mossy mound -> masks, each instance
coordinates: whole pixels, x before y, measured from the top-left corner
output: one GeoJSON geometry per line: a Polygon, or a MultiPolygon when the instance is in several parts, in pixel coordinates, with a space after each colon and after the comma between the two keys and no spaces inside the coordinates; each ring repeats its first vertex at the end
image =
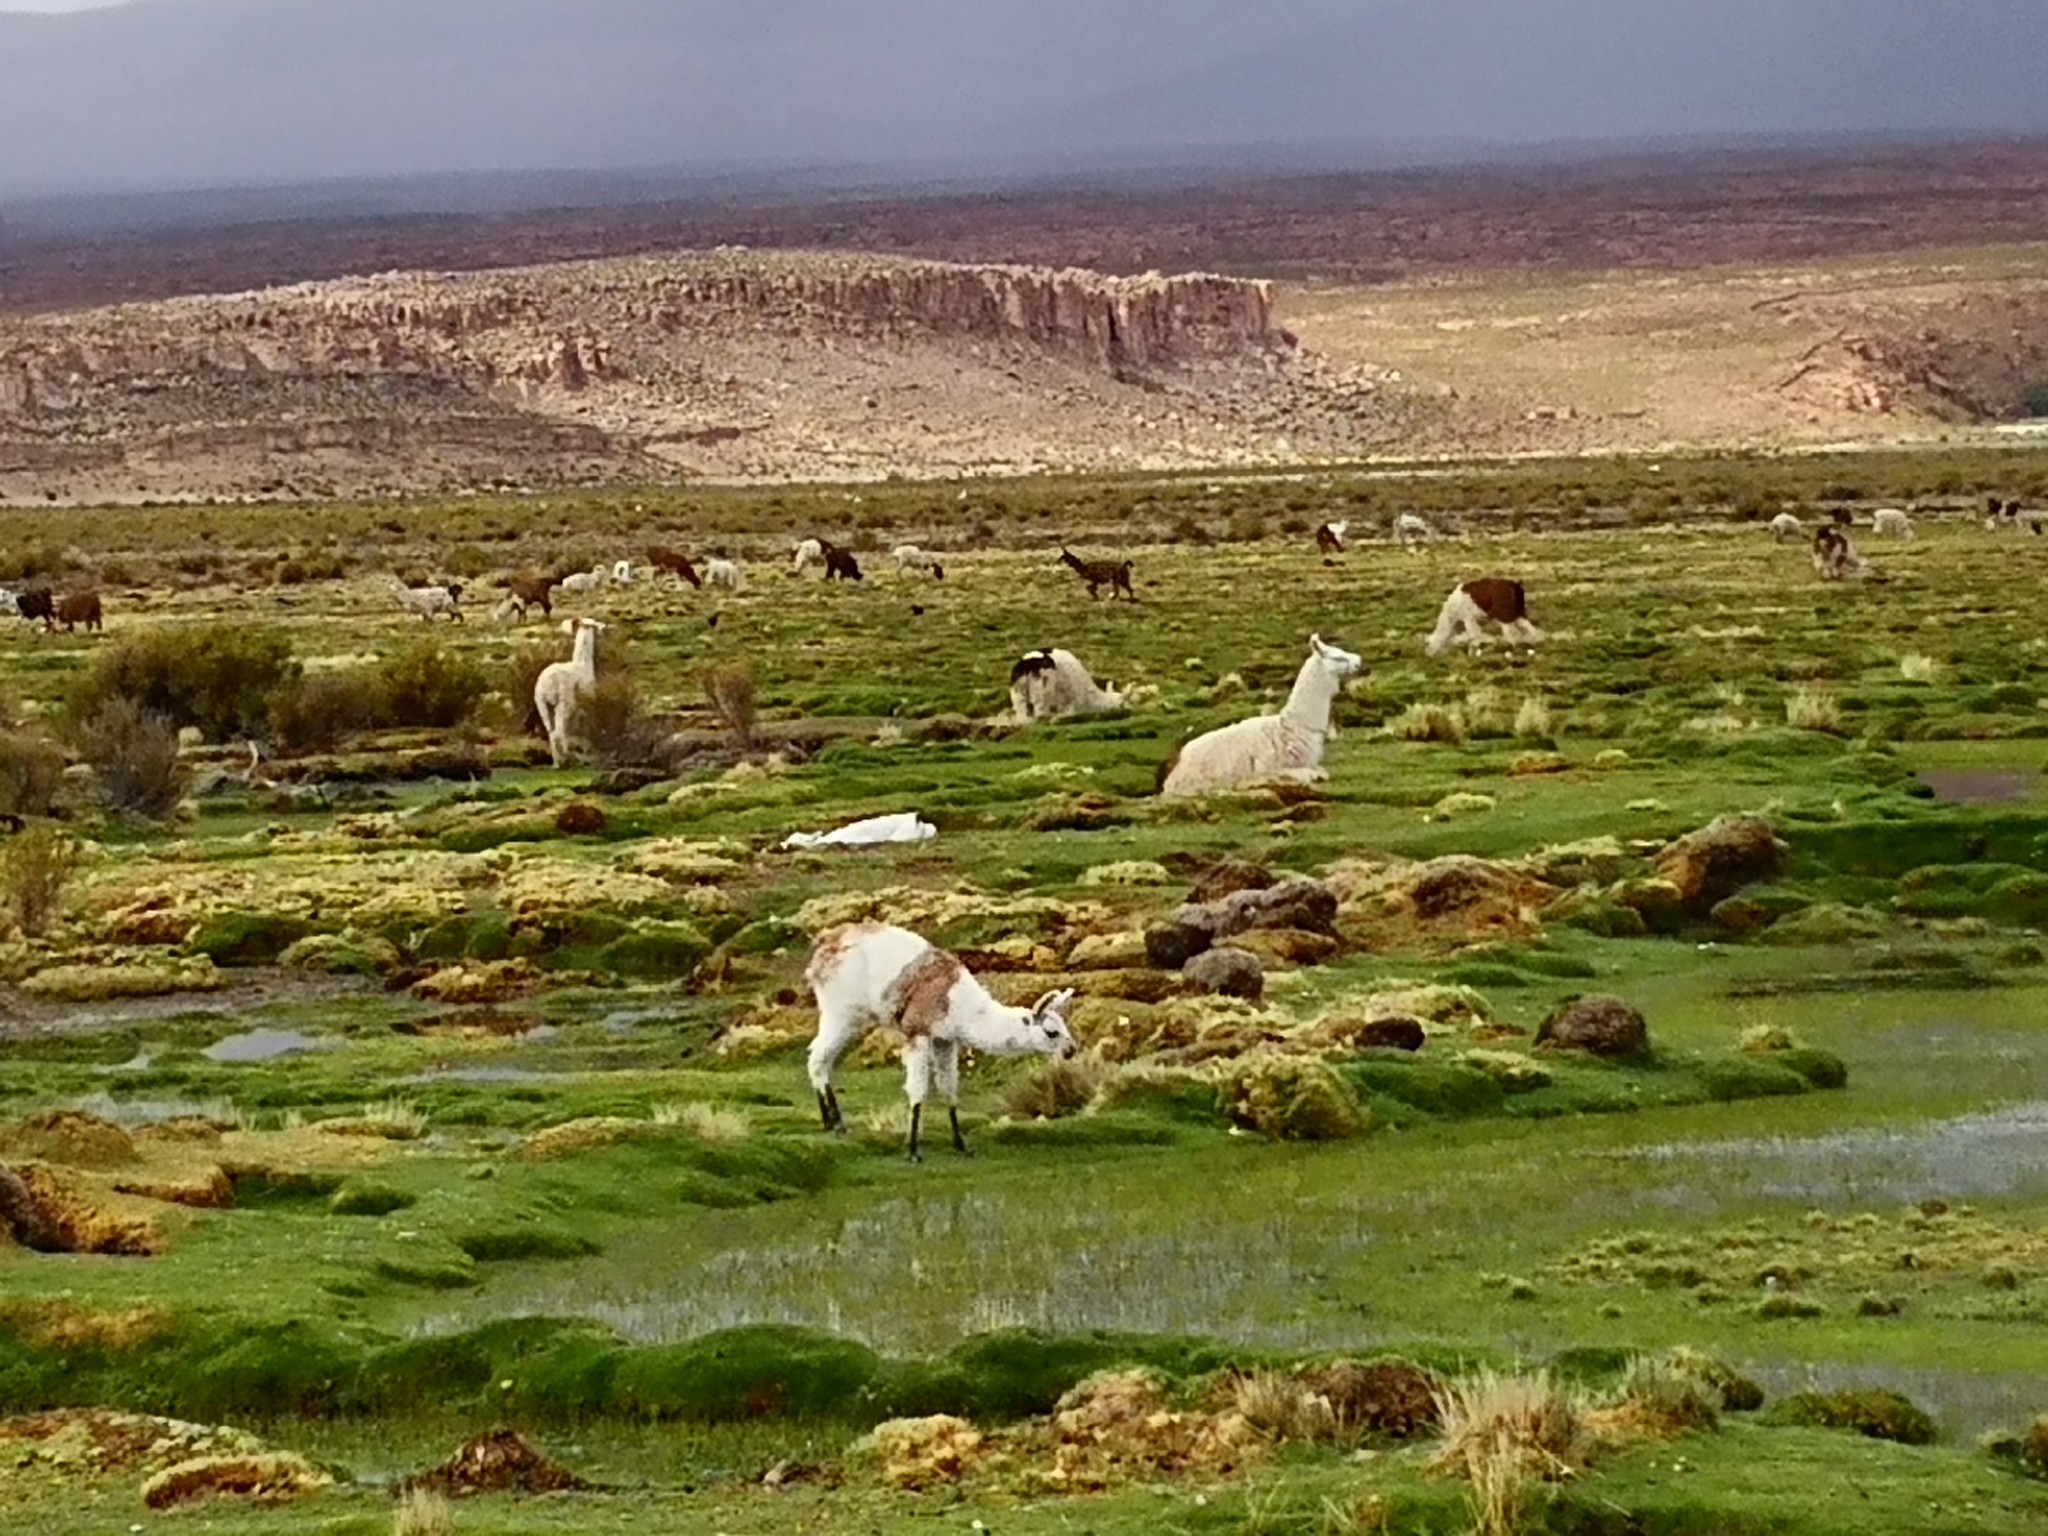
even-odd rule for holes
{"type": "Polygon", "coordinates": [[[1773,1405],[1764,1418],[1765,1423],[1849,1430],[1866,1437],[1913,1445],[1930,1445],[1938,1436],[1934,1419],[1901,1394],[1885,1389],[1851,1389],[1833,1392],[1804,1392],[1790,1395],[1773,1405]]]}
{"type": "Polygon", "coordinates": [[[1223,1102],[1233,1123],[1279,1140],[1328,1141],[1355,1137],[1371,1127],[1372,1118],[1348,1083],[1326,1063],[1316,1058],[1257,1052],[1240,1060],[1223,1088],[1223,1102]]]}

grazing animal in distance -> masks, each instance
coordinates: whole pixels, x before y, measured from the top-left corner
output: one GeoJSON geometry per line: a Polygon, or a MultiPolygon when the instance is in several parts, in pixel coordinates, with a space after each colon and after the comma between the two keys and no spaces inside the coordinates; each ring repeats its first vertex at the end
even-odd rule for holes
{"type": "Polygon", "coordinates": [[[914,544],[904,544],[896,547],[891,553],[899,574],[920,573],[936,579],[944,579],[944,570],[936,556],[914,544]]]}
{"type": "Polygon", "coordinates": [[[1853,525],[1854,517],[1851,509],[1839,506],[1830,509],[1829,516],[1834,525],[1841,527],[1848,527],[1853,525]]]}
{"type": "Polygon", "coordinates": [[[551,617],[553,590],[557,579],[529,571],[523,571],[501,579],[499,584],[509,590],[508,603],[524,618],[530,609],[538,608],[544,617],[551,617]]]}
{"type": "Polygon", "coordinates": [[[1874,534],[1912,541],[1916,536],[1909,517],[1902,508],[1881,508],[1874,511],[1872,527],[1874,534]]]}
{"type": "Polygon", "coordinates": [[[48,587],[31,587],[16,594],[15,603],[17,611],[22,618],[29,621],[42,621],[46,629],[54,629],[55,599],[48,587]]]}
{"type": "Polygon", "coordinates": [[[1331,731],[1331,705],[1344,680],[1359,672],[1362,658],[1311,635],[1309,656],[1300,670],[1284,707],[1276,714],[1258,716],[1210,731],[1182,745],[1162,769],[1160,789],[1167,796],[1185,796],[1232,789],[1260,780],[1283,779],[1305,783],[1327,778],[1321,759],[1331,731]]]}
{"type": "Polygon", "coordinates": [[[1091,598],[1097,597],[1103,587],[1107,587],[1112,602],[1120,591],[1130,601],[1135,601],[1132,585],[1132,562],[1128,559],[1121,561],[1081,559],[1063,547],[1060,558],[1062,564],[1073,570],[1087,586],[1091,598]]]}
{"type": "Polygon", "coordinates": [[[1348,521],[1334,521],[1322,525],[1317,529],[1315,537],[1318,551],[1326,557],[1338,555],[1345,551],[1344,536],[1348,528],[1348,521]]]}
{"type": "Polygon", "coordinates": [[[1775,541],[1782,542],[1800,537],[1805,527],[1797,516],[1789,512],[1780,512],[1769,521],[1768,526],[1775,541]]]}
{"type": "Polygon", "coordinates": [[[600,621],[586,618],[564,621],[562,631],[573,636],[572,659],[551,664],[540,672],[534,685],[534,704],[547,736],[554,767],[566,766],[571,746],[570,730],[575,713],[584,696],[595,686],[598,640],[605,627],[600,621]]]}
{"type": "Polygon", "coordinates": [[[1393,540],[1398,545],[1411,548],[1420,543],[1432,540],[1436,534],[1431,524],[1416,513],[1401,513],[1393,521],[1391,532],[1393,540]]]}
{"type": "Polygon", "coordinates": [[[102,627],[102,604],[100,594],[94,589],[69,594],[58,600],[55,607],[54,622],[62,624],[67,632],[74,632],[81,623],[90,631],[100,631],[102,627]]]}
{"type": "Polygon", "coordinates": [[[599,590],[608,580],[607,570],[601,563],[587,571],[575,572],[559,576],[557,584],[564,593],[582,594],[599,590]]]}
{"type": "Polygon", "coordinates": [[[745,572],[735,561],[724,557],[714,557],[706,563],[703,575],[703,583],[715,587],[722,587],[734,593],[743,592],[746,588],[745,572]]]}
{"type": "Polygon", "coordinates": [[[968,1153],[958,1114],[960,1052],[965,1048],[996,1054],[1037,1054],[1069,1058],[1079,1049],[1063,1015],[1074,994],[1071,989],[1050,990],[1026,1008],[1003,1004],[992,997],[958,960],[907,929],[875,922],[863,922],[825,930],[814,943],[804,972],[818,1007],[817,1032],[808,1054],[808,1070],[825,1130],[843,1136],[848,1129],[831,1080],[838,1058],[873,1024],[891,1025],[902,1033],[905,1088],[911,1109],[907,1156],[919,1162],[921,1109],[934,1087],[947,1104],[954,1150],[968,1153]]]}
{"type": "Polygon", "coordinates": [[[1855,549],[1848,535],[1838,527],[1830,525],[1816,529],[1812,555],[1815,571],[1824,580],[1841,580],[1867,572],[1867,564],[1855,549]]]}
{"type": "Polygon", "coordinates": [[[1435,627],[1425,643],[1426,653],[1433,658],[1443,655],[1460,635],[1467,646],[1475,651],[1484,638],[1483,622],[1490,621],[1498,626],[1505,641],[1532,645],[1543,636],[1528,618],[1525,591],[1521,582],[1488,576],[1456,585],[1441,607],[1435,627]]]}
{"type": "Polygon", "coordinates": [[[446,614],[455,622],[463,622],[459,601],[463,589],[462,584],[452,583],[413,587],[395,575],[393,581],[401,608],[429,622],[437,615],[446,614]]]}
{"type": "Polygon", "coordinates": [[[623,586],[632,584],[633,578],[632,561],[623,558],[616,561],[611,568],[610,577],[613,584],[623,586]]]}
{"type": "Polygon", "coordinates": [[[863,581],[863,574],[852,552],[828,542],[822,545],[826,580],[843,580],[858,582],[863,581]]]}
{"type": "Polygon", "coordinates": [[[1012,667],[1010,693],[1013,716],[1025,721],[1093,713],[1120,708],[1127,702],[1122,692],[1099,686],[1074,654],[1062,648],[1045,648],[1025,653],[1012,667]]]}
{"type": "Polygon", "coordinates": [[[813,567],[823,568],[825,561],[825,542],[812,536],[799,541],[795,547],[793,558],[793,574],[800,576],[813,567]]]}
{"type": "Polygon", "coordinates": [[[686,583],[693,588],[701,589],[703,582],[696,568],[688,556],[678,551],[664,547],[657,547],[648,551],[648,563],[655,572],[671,574],[675,579],[678,587],[686,583]]]}

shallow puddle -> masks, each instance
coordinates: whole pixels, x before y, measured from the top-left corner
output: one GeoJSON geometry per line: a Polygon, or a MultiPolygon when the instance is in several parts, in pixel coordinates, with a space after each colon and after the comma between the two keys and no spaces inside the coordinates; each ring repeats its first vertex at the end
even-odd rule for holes
{"type": "Polygon", "coordinates": [[[220,1063],[260,1063],[302,1052],[329,1048],[338,1042],[315,1038],[297,1031],[259,1028],[221,1039],[202,1052],[208,1059],[220,1063]]]}
{"type": "Polygon", "coordinates": [[[2027,800],[2041,777],[2034,771],[1998,769],[1925,769],[1917,777],[1932,790],[1937,800],[1962,804],[2012,804],[2027,800]]]}

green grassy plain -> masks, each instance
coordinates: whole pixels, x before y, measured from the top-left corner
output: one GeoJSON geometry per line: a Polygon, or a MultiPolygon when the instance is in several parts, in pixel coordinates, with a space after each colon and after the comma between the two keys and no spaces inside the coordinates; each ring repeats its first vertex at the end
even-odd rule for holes
{"type": "MultiPolygon", "coordinates": [[[[2038,542],[1980,528],[1981,494],[2048,490],[2035,455],[1904,455],[1522,466],[1425,478],[1118,482],[693,494],[337,509],[186,508],[39,517],[27,565],[100,572],[107,635],[5,634],[0,675],[24,718],[56,717],[76,677],[125,630],[216,621],[280,629],[309,670],[351,665],[414,641],[377,568],[471,577],[470,623],[436,633],[495,677],[550,628],[488,621],[490,573],[679,544],[738,552],[753,580],[737,598],[640,585],[562,602],[606,619],[648,702],[711,746],[676,773],[598,793],[588,768],[551,769],[501,700],[457,732],[492,768],[481,783],[375,781],[427,732],[371,736],[319,765],[215,782],[168,828],[108,822],[71,786],[69,830],[89,843],[54,933],[0,946],[17,1018],[0,1053],[0,1121],[83,1107],[135,1131],[134,1156],[78,1164],[88,1187],[227,1179],[227,1203],[109,1200],[161,1239],[152,1258],[0,1253],[0,1410],[92,1403],[253,1425],[357,1479],[290,1509],[145,1516],[131,1477],[0,1475],[0,1515],[64,1534],[133,1519],[226,1532],[390,1530],[388,1482],[504,1419],[613,1492],[459,1504],[454,1530],[1288,1531],[1462,1530],[1463,1495],[1414,1449],[1285,1445],[1230,1475],[1137,1475],[1101,1493],[1050,1495],[1014,1467],[929,1493],[888,1490],[847,1446],[890,1412],[957,1411],[993,1427],[1036,1412],[1097,1365],[1147,1358],[1189,1384],[1222,1367],[1388,1352],[1447,1367],[1695,1345],[1783,1392],[1814,1383],[1896,1385],[1937,1415],[1944,1443],[1920,1448],[1750,1422],[1606,1451],[1540,1515],[1552,1530],[1694,1531],[2036,1530],[2048,1497],[1972,1442],[2042,1412],[2045,1178],[2030,1151],[2048,1089],[2048,816],[2039,791],[2048,699],[2038,542]],[[1006,996],[1079,979],[1076,1026],[1109,1082],[1179,1074],[1035,1119],[1036,1063],[978,1062],[965,1097],[977,1158],[903,1162],[900,1080],[886,1050],[846,1064],[850,1143],[820,1135],[801,1063],[810,1017],[799,974],[809,928],[865,905],[981,955],[1006,996]],[[1273,973],[1263,1009],[1162,997],[1066,966],[1077,937],[1127,933],[1184,899],[1188,870],[1225,853],[1304,873],[1462,854],[1548,873],[1556,903],[1431,924],[1348,902],[1336,955],[1273,973]],[[1346,1141],[1286,1143],[1234,1126],[1218,1095],[1252,1044],[1282,1045],[1396,987],[1471,988],[1419,1056],[1335,1050],[1327,1058],[1374,1128],[1346,1141]],[[1280,699],[1315,630],[1363,654],[1317,794],[1168,804],[1150,791],[1174,742],[1280,699]],[[1613,896],[1673,836],[1744,810],[1772,818],[1790,861],[1740,909],[1616,919],[1613,896]],[[1832,586],[1747,517],[1834,494],[1950,505],[1905,545],[1858,536],[1880,579],[1832,586]],[[1120,716],[1019,730],[993,726],[1016,653],[1051,643],[1156,696],[1120,716]],[[1532,654],[1427,660],[1420,642],[1454,580],[1518,576],[1548,637],[1532,654]],[[1624,995],[1650,1019],[1652,1054],[1617,1064],[1531,1053],[1527,1033],[1566,995],[1624,995]],[[946,553],[945,582],[896,576],[877,553],[859,589],[791,578],[790,536],[849,529],[865,547],[911,538],[946,553]],[[750,661],[774,756],[730,768],[696,679],[707,664],[750,661]],[[1411,554],[1369,538],[1325,565],[1302,530],[1414,504],[1466,530],[1411,554]],[[784,834],[900,809],[938,825],[933,842],[857,853],[780,853],[784,834]],[[1054,561],[1061,540],[1135,559],[1139,603],[1094,603],[1054,561]],[[1738,1043],[1784,1034],[1848,1068],[1837,1088],[1738,1043]],[[294,1032],[305,1049],[239,1062],[219,1048],[254,1028],[294,1032]],[[115,970],[159,994],[170,971],[218,990],[124,999],[93,990],[115,970]],[[362,799],[290,793],[299,773],[371,779],[362,799]],[[1473,1050],[1528,1056],[1548,1079],[1502,1081],[1473,1050]],[[757,1486],[785,1458],[828,1470],[782,1493],[757,1486]],[[602,808],[596,831],[558,830],[570,804],[602,808]],[[279,584],[279,557],[340,574],[279,584]],[[701,1342],[758,1323],[809,1331],[701,1342]]],[[[0,1134],[0,1161],[65,1160],[51,1149],[0,1134]]],[[[231,742],[195,754],[226,770],[247,762],[231,742]]]]}

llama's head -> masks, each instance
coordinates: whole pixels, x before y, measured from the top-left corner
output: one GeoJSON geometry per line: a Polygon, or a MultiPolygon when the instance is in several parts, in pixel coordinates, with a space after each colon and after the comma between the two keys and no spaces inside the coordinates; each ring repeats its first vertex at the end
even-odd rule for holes
{"type": "Polygon", "coordinates": [[[1348,520],[1331,521],[1326,526],[1333,537],[1340,541],[1343,539],[1348,529],[1348,520]]]}
{"type": "Polygon", "coordinates": [[[1064,1014],[1075,994],[1072,988],[1047,991],[1031,1005],[1027,1022],[1030,1050],[1062,1059],[1070,1058],[1079,1052],[1080,1047],[1067,1025],[1064,1014]]]}
{"type": "Polygon", "coordinates": [[[460,582],[449,582],[446,589],[451,601],[459,601],[464,588],[460,582]]]}
{"type": "Polygon", "coordinates": [[[1311,635],[1311,650],[1314,657],[1334,681],[1340,682],[1356,674],[1362,668],[1362,657],[1324,641],[1317,635],[1311,635]]]}

